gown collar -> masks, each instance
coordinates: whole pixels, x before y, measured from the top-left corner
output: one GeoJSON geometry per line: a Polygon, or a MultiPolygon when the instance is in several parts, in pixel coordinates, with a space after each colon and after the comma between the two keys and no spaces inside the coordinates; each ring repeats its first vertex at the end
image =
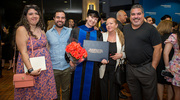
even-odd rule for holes
{"type": "Polygon", "coordinates": [[[94,30],[94,27],[90,28],[86,27],[85,25],[81,25],[80,27],[79,25],[79,28],[85,31],[90,32],[94,30]]]}

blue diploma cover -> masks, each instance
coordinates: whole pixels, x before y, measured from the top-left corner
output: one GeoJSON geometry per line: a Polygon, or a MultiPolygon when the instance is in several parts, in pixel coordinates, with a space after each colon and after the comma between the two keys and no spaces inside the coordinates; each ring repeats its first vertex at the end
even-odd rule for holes
{"type": "Polygon", "coordinates": [[[87,59],[89,61],[93,61],[100,62],[103,60],[101,59],[106,59],[108,62],[109,52],[109,42],[97,41],[88,40],[84,40],[83,47],[84,48],[85,48],[88,54],[87,59]]]}

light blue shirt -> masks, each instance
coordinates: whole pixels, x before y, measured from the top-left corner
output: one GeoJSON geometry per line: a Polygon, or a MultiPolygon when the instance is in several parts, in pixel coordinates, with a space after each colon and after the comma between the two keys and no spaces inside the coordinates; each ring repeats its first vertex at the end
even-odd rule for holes
{"type": "Polygon", "coordinates": [[[68,28],[64,26],[62,30],[61,31],[60,36],[58,33],[56,29],[55,28],[55,24],[51,29],[46,32],[47,39],[50,46],[50,52],[49,50],[50,54],[52,63],[53,69],[62,70],[69,68],[71,66],[66,62],[65,57],[65,49],[67,44],[68,38],[69,40],[70,34],[72,29],[70,28],[68,28]]]}

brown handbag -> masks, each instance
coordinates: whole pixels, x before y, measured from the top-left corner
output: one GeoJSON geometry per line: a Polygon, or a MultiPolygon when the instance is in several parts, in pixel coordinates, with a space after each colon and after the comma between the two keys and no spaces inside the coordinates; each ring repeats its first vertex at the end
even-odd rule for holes
{"type": "MultiPolygon", "coordinates": [[[[24,73],[18,73],[20,74],[14,74],[13,79],[13,83],[15,87],[16,88],[20,88],[33,87],[35,83],[35,81],[34,77],[28,74],[24,73]]],[[[16,51],[16,46],[15,44],[15,48],[13,60],[13,72],[15,73],[15,57],[16,53],[15,55],[16,51]]],[[[32,43],[31,41],[31,44],[33,47],[32,43]]],[[[31,38],[30,39],[32,42],[31,38]]]]}

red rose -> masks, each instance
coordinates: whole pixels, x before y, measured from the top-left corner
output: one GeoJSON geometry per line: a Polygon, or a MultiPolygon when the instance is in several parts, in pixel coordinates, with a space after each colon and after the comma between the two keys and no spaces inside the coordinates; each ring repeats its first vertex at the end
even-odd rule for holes
{"type": "Polygon", "coordinates": [[[72,42],[71,43],[67,45],[65,50],[69,57],[71,57],[71,60],[73,60],[73,62],[78,62],[79,63],[85,60],[83,59],[86,58],[88,54],[87,53],[85,49],[81,47],[80,43],[72,42]]]}

